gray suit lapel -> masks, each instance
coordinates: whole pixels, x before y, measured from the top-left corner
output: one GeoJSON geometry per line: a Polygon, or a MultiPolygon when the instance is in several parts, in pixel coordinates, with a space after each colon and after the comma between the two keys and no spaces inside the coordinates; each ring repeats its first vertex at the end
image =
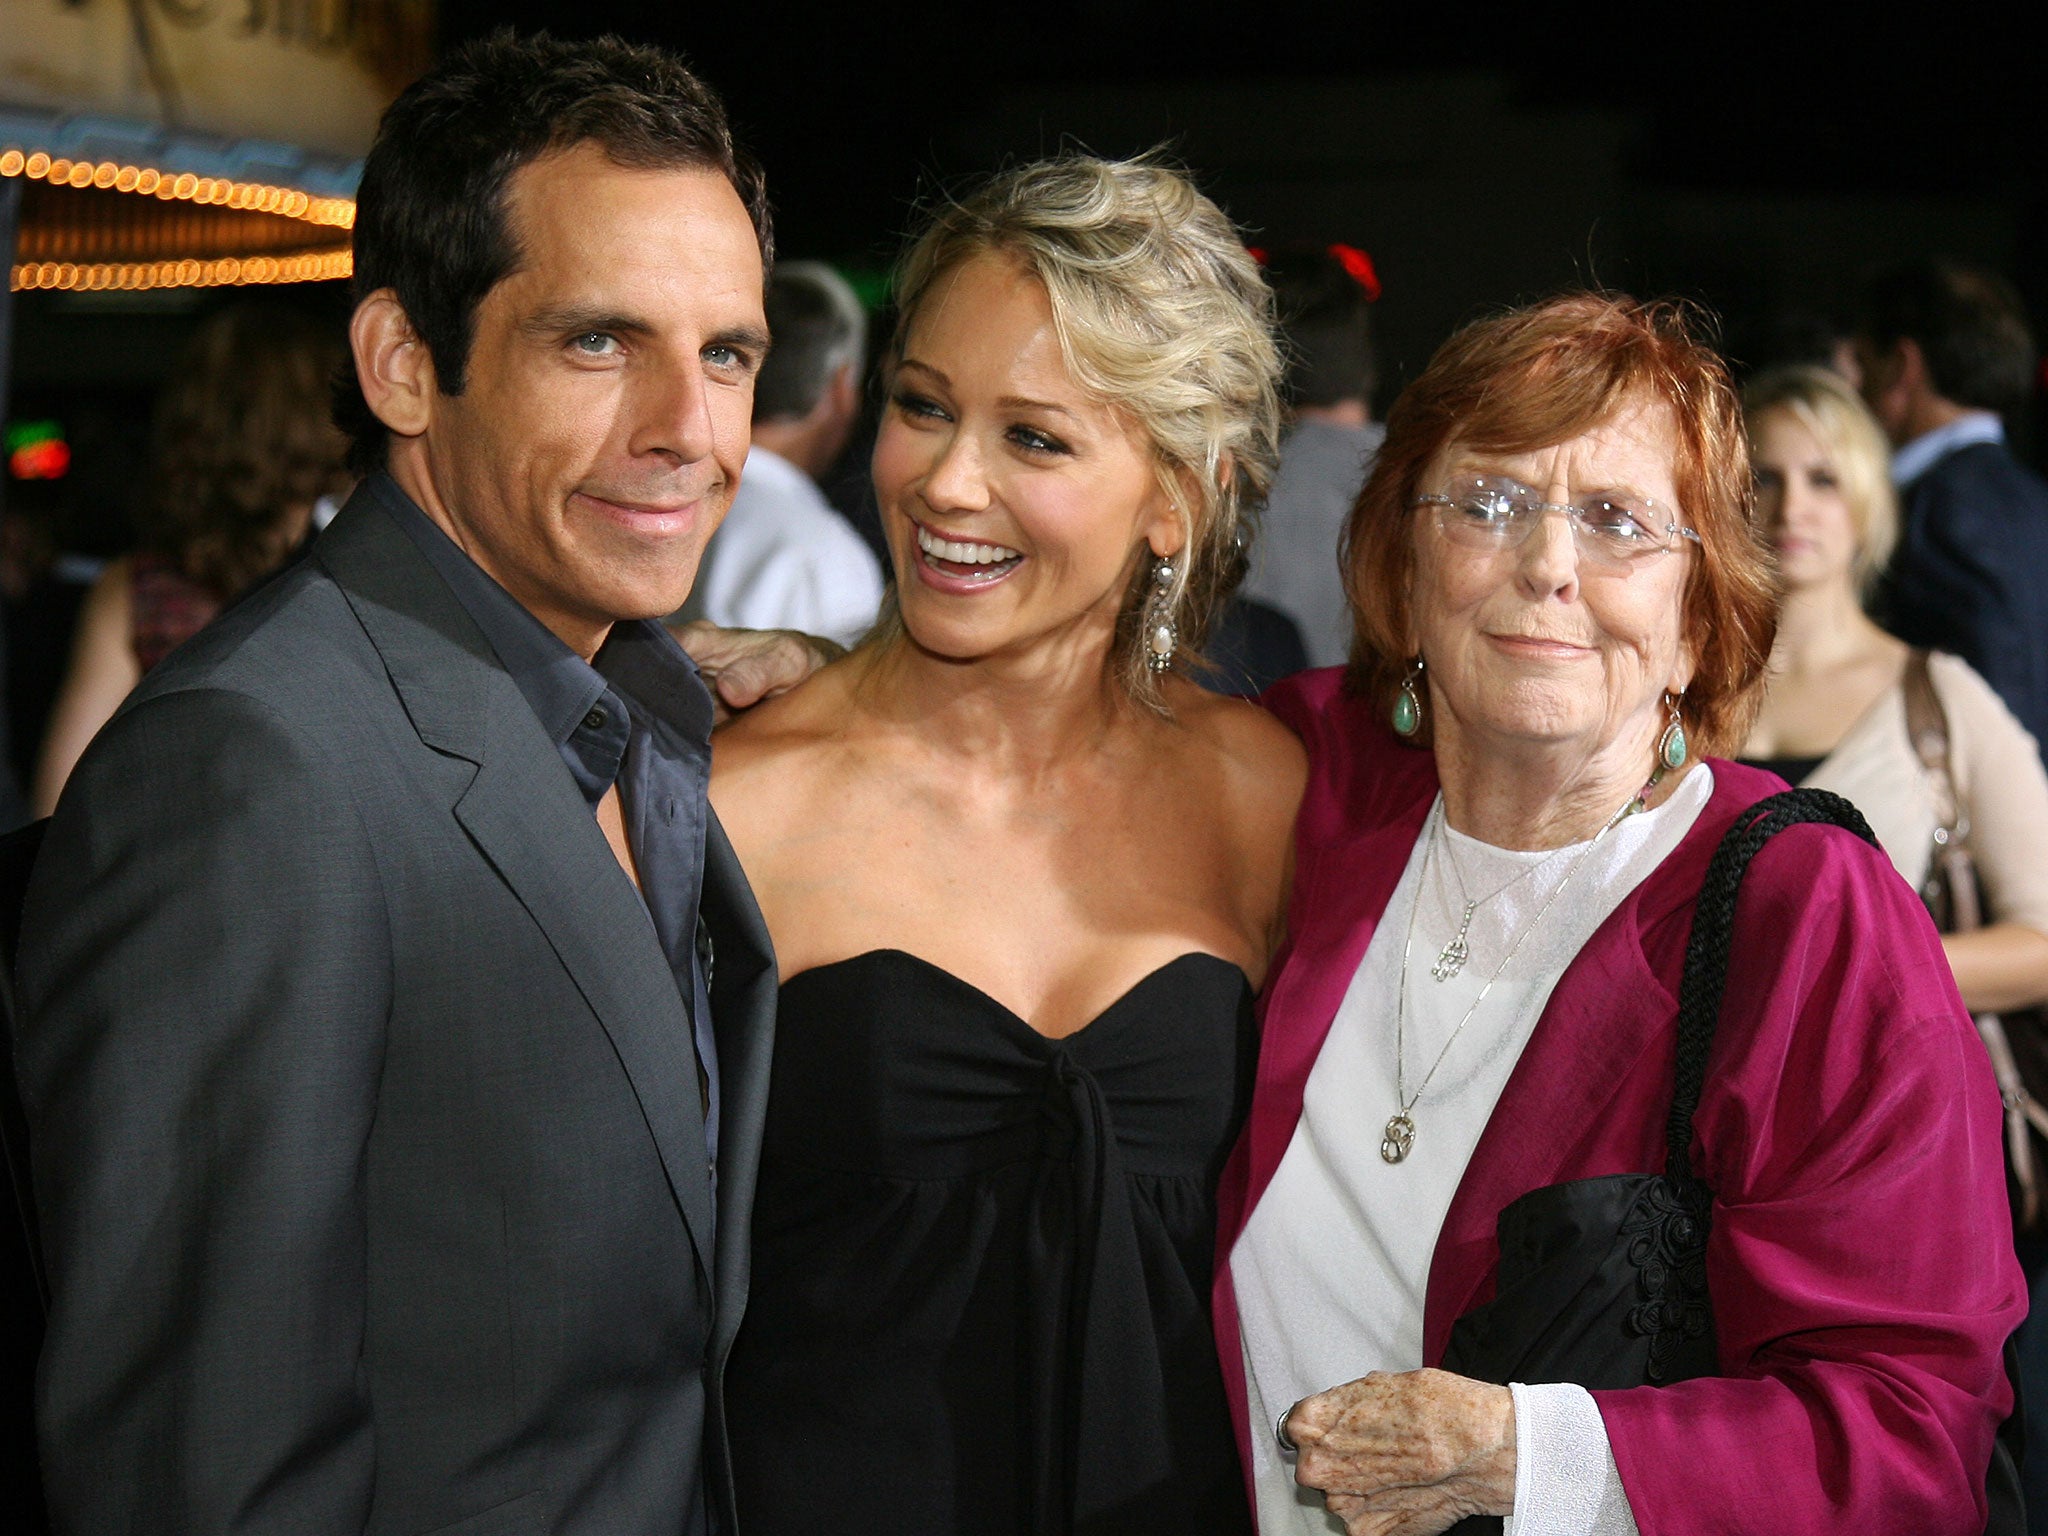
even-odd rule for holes
{"type": "Polygon", "coordinates": [[[686,1010],[645,908],[614,857],[587,805],[554,754],[529,712],[528,723],[547,756],[525,750],[492,752],[453,812],[531,914],[605,1028],[636,1093],[707,1274],[713,1272],[712,1211],[696,1062],[686,1010]]]}
{"type": "Polygon", "coordinates": [[[687,1012],[649,916],[532,711],[464,610],[403,531],[360,490],[321,539],[315,554],[333,574],[380,655],[411,722],[426,746],[477,764],[477,773],[451,809],[455,817],[532,917],[606,1031],[634,1090],[706,1274],[715,1274],[711,1202],[702,1115],[687,1012]]]}

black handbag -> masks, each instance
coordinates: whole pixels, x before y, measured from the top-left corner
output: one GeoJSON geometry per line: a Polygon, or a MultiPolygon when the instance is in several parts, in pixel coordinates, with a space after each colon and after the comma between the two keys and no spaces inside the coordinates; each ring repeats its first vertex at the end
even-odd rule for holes
{"type": "MultiPolygon", "coordinates": [[[[1663,1173],[1608,1175],[1539,1188],[1508,1205],[1498,1218],[1499,1259],[1495,1298],[1455,1321],[1442,1363],[1443,1369],[1496,1384],[1570,1382],[1595,1390],[1656,1386],[1719,1373],[1706,1263],[1713,1195],[1690,1164],[1692,1129],[1721,1008],[1737,892],[1749,861],[1770,837],[1792,825],[1815,822],[1842,827],[1876,844],[1863,816],[1846,800],[1825,790],[1795,789],[1759,801],[1723,837],[1703,882],[1687,950],[1680,994],[1674,1094],[1668,1119],[1666,1164],[1663,1173]]],[[[1991,1507],[1986,1536],[2025,1536],[2025,1517],[2018,1466],[2024,1430],[2015,1386],[2013,1414],[2001,1428],[1986,1482],[1991,1507]]],[[[1454,1536],[1484,1536],[1504,1529],[1499,1517],[1469,1517],[1451,1528],[1454,1536]]],[[[2016,1382],[2014,1351],[2007,1342],[2007,1375],[2016,1382]]]]}

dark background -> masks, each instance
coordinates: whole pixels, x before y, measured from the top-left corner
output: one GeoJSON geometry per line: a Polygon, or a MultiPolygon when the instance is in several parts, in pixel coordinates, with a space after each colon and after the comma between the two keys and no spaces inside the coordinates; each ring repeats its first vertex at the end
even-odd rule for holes
{"type": "MultiPolygon", "coordinates": [[[[1916,5],[1881,21],[1868,5],[1336,4],[1252,0],[1233,6],[1136,0],[818,5],[570,0],[442,0],[443,47],[504,24],[574,36],[610,31],[679,48],[725,95],[742,136],[767,164],[782,253],[834,260],[876,299],[917,203],[994,166],[1076,144],[1116,156],[1165,145],[1261,243],[1343,240],[1371,251],[1385,286],[1377,312],[1384,405],[1456,324],[1483,310],[1588,283],[1695,298],[1724,318],[1726,346],[1738,365],[1771,360],[1786,315],[1845,315],[1866,272],[1897,257],[1942,252],[1990,264],[2016,281],[2036,317],[2048,318],[2048,6],[1916,5]]],[[[143,476],[148,406],[187,329],[220,295],[17,295],[12,417],[60,419],[75,450],[73,474],[51,485],[13,485],[0,539],[40,541],[37,551],[0,550],[0,571],[33,569],[59,550],[104,557],[125,549],[143,476]]],[[[7,592],[16,757],[32,752],[43,684],[61,665],[83,565],[67,578],[7,592]]],[[[348,305],[342,284],[281,291],[341,318],[348,305]]],[[[2040,398],[2016,430],[2023,454],[2042,442],[2040,398]]]]}
{"type": "Polygon", "coordinates": [[[1387,288],[1380,315],[1391,387],[1414,372],[1451,327],[1477,310],[1583,282],[1695,296],[1727,316],[1735,349],[1761,352],[1770,319],[1787,308],[1839,305],[1871,264],[1937,249],[1990,262],[2020,281],[2037,313],[2047,314],[2048,164],[2043,95],[2048,36],[2043,6],[1915,5],[1880,23],[1877,6],[1380,3],[1192,5],[1133,0],[849,6],[636,4],[620,0],[443,0],[444,37],[463,38],[502,23],[579,35],[610,29],[680,47],[725,94],[744,135],[768,164],[783,250],[880,271],[895,248],[916,198],[997,164],[1075,143],[1116,155],[1167,142],[1220,201],[1263,239],[1344,239],[1372,251],[1387,288]]]}

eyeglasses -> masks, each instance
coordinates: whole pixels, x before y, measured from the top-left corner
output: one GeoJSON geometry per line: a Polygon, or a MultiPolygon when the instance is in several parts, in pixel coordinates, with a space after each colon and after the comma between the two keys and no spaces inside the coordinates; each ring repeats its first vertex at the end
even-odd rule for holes
{"type": "Polygon", "coordinates": [[[1614,570],[1680,547],[1679,539],[1699,542],[1697,531],[1681,524],[1671,511],[1653,500],[1625,493],[1591,495],[1572,505],[1543,502],[1532,489],[1506,477],[1469,474],[1454,476],[1444,492],[1417,495],[1413,504],[1435,506],[1438,525],[1447,537],[1463,547],[1492,551],[1522,546],[1547,514],[1562,514],[1571,526],[1579,556],[1598,566],[1614,570]]]}

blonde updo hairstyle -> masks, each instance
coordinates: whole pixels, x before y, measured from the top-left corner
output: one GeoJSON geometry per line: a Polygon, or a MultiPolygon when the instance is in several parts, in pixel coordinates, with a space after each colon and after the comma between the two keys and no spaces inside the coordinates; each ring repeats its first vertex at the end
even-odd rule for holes
{"type": "MultiPolygon", "coordinates": [[[[1229,218],[1182,174],[1154,154],[1121,161],[1069,154],[1012,168],[935,210],[899,265],[894,285],[899,314],[888,366],[898,363],[921,305],[944,275],[971,258],[993,254],[1015,261],[1044,285],[1065,367],[1084,391],[1127,416],[1150,442],[1160,485],[1186,535],[1168,594],[1179,635],[1176,663],[1197,659],[1217,617],[1246,570],[1245,550],[1278,464],[1281,365],[1270,291],[1229,218]]],[[[1131,697],[1163,710],[1159,678],[1148,668],[1143,613],[1153,587],[1151,561],[1141,559],[1119,612],[1110,666],[1131,697]]],[[[881,631],[897,627],[892,598],[881,631]]]]}
{"type": "Polygon", "coordinates": [[[1900,534],[1897,500],[1890,476],[1890,448],[1884,433],[1853,386],[1834,371],[1809,365],[1773,369],[1754,378],[1744,392],[1745,417],[1753,440],[1764,417],[1782,410],[1807,430],[1821,448],[1835,477],[1856,530],[1855,575],[1860,589],[1867,595],[1888,561],[1900,534]]]}

